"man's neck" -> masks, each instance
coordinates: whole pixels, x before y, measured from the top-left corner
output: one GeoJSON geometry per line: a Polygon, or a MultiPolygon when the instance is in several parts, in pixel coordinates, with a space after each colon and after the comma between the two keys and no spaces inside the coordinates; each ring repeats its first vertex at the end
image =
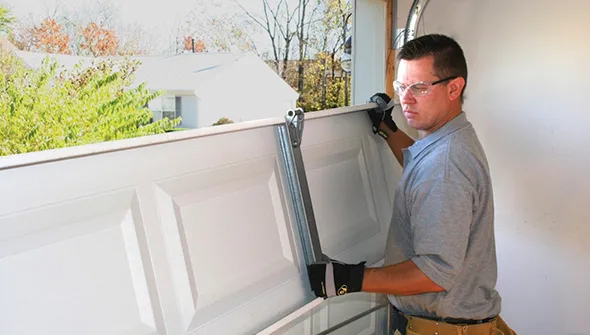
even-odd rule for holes
{"type": "Polygon", "coordinates": [[[433,133],[437,130],[456,117],[461,114],[462,110],[461,106],[457,107],[459,108],[453,108],[446,114],[443,117],[439,122],[432,127],[428,129],[424,130],[420,130],[418,131],[419,139],[422,139],[433,133]]]}

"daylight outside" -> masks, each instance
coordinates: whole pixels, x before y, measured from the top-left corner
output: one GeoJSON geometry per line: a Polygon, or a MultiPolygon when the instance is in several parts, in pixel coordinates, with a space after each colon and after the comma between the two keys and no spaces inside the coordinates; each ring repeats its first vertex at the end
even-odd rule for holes
{"type": "Polygon", "coordinates": [[[107,0],[89,1],[67,0],[0,0],[0,156],[5,156],[114,140],[284,116],[289,109],[300,107],[306,112],[310,112],[349,105],[351,100],[350,62],[352,15],[352,0],[172,0],[157,2],[133,0],[107,0]]]}

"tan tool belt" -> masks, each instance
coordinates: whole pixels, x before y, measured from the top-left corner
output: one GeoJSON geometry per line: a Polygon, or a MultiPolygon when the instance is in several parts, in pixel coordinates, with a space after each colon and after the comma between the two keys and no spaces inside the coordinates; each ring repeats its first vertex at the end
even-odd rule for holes
{"type": "Polygon", "coordinates": [[[497,319],[493,318],[487,322],[479,324],[452,324],[440,321],[436,321],[413,316],[405,316],[408,321],[407,327],[406,329],[407,335],[485,335],[495,334],[493,333],[496,328],[497,319]]]}

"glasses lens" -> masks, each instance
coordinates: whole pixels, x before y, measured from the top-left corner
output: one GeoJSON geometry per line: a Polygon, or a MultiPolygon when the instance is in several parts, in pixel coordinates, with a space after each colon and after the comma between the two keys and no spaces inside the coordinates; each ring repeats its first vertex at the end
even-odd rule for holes
{"type": "Polygon", "coordinates": [[[428,93],[429,86],[427,84],[419,83],[418,83],[411,86],[410,85],[410,89],[411,93],[415,96],[420,96],[424,95],[428,93]]]}
{"type": "Polygon", "coordinates": [[[404,93],[406,87],[402,84],[398,82],[394,82],[393,87],[394,85],[394,91],[400,96],[402,96],[404,93]]]}

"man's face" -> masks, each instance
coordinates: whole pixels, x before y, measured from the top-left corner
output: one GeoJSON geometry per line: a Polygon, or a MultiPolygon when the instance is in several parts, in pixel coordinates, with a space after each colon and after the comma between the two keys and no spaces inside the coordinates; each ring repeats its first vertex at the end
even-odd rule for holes
{"type": "Polygon", "coordinates": [[[424,95],[413,94],[411,89],[406,89],[400,97],[400,101],[407,121],[410,126],[426,134],[430,133],[442,125],[445,121],[451,110],[453,101],[458,98],[458,94],[452,94],[452,88],[446,84],[452,81],[441,83],[431,86],[429,84],[438,80],[443,79],[436,76],[433,72],[434,57],[429,56],[414,60],[401,60],[398,67],[397,76],[397,82],[407,87],[415,83],[422,82],[427,83],[428,90],[424,95]]]}

